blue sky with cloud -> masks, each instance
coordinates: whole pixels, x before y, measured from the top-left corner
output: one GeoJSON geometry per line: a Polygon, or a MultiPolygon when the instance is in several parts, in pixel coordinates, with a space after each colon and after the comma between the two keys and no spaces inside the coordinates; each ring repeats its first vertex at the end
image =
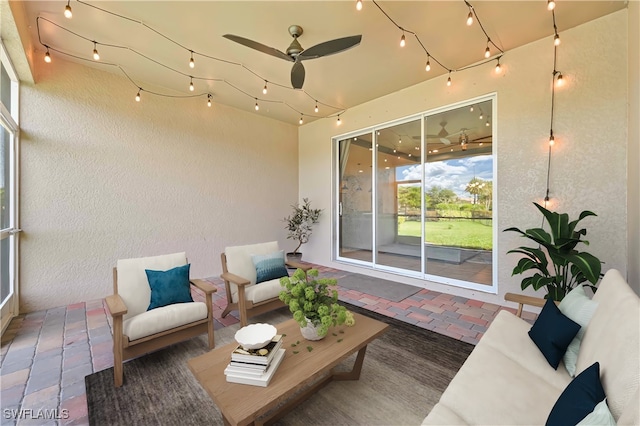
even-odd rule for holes
{"type": "MultiPolygon", "coordinates": [[[[465,158],[427,163],[424,166],[425,187],[429,188],[435,185],[453,190],[460,197],[466,199],[470,199],[470,194],[465,191],[466,186],[474,176],[487,181],[493,181],[493,159],[491,155],[482,155],[465,158]]],[[[398,182],[414,180],[421,180],[422,165],[407,166],[396,168],[396,178],[398,182]]]]}

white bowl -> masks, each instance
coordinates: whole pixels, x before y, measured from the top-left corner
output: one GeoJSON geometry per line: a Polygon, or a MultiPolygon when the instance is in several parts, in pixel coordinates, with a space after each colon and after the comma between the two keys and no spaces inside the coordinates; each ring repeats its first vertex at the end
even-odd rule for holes
{"type": "Polygon", "coordinates": [[[246,350],[263,348],[265,346],[272,340],[277,333],[277,329],[273,325],[262,323],[258,323],[256,324],[251,324],[241,328],[235,334],[235,340],[246,350]]]}

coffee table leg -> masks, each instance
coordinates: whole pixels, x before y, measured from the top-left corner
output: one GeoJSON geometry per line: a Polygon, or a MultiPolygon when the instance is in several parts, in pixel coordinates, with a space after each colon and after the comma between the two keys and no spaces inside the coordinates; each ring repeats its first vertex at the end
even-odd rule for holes
{"type": "Polygon", "coordinates": [[[367,347],[366,345],[359,350],[353,367],[351,371],[343,372],[334,372],[332,375],[332,379],[337,381],[348,380],[358,380],[360,376],[363,363],[366,352],[367,347]]]}

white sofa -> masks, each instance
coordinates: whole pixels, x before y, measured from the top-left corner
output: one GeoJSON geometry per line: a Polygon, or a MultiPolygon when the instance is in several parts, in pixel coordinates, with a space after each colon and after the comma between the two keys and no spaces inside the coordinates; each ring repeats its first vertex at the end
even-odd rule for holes
{"type": "MultiPolygon", "coordinates": [[[[423,421],[424,425],[474,424],[483,425],[544,425],[558,397],[572,380],[562,361],[556,370],[551,366],[528,335],[531,325],[508,311],[501,311],[444,392],[439,401],[423,421]]],[[[595,362],[600,362],[600,377],[611,413],[618,424],[629,425],[640,425],[640,397],[639,388],[640,366],[640,300],[618,271],[609,269],[598,286],[598,290],[592,299],[598,303],[595,313],[588,324],[579,350],[576,366],[576,375],[595,362]]]]}

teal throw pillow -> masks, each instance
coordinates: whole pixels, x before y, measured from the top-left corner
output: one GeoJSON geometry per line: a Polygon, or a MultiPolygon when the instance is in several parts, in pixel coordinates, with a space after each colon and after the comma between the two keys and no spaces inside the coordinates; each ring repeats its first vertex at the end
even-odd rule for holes
{"type": "Polygon", "coordinates": [[[157,308],[177,303],[182,303],[193,302],[190,290],[189,274],[190,264],[186,264],[166,271],[145,270],[151,290],[151,299],[147,310],[151,310],[157,308]]]}
{"type": "Polygon", "coordinates": [[[605,400],[606,396],[600,380],[600,367],[598,362],[596,362],[582,372],[571,381],[559,397],[549,415],[546,424],[548,426],[559,426],[576,425],[590,414],[601,401],[605,400]]]}
{"type": "Polygon", "coordinates": [[[571,377],[575,377],[577,359],[581,342],[587,327],[596,310],[598,303],[590,299],[586,294],[583,285],[578,285],[565,296],[558,306],[560,312],[581,326],[579,331],[569,345],[563,357],[564,364],[571,377]]]}
{"type": "Polygon", "coordinates": [[[528,334],[533,341],[553,368],[556,370],[569,345],[580,329],[580,325],[562,314],[552,299],[548,299],[544,305],[542,310],[528,334]]]}
{"type": "Polygon", "coordinates": [[[256,284],[263,282],[288,276],[288,272],[285,263],[283,250],[276,252],[263,255],[253,255],[252,258],[253,263],[256,268],[256,284]]]}

